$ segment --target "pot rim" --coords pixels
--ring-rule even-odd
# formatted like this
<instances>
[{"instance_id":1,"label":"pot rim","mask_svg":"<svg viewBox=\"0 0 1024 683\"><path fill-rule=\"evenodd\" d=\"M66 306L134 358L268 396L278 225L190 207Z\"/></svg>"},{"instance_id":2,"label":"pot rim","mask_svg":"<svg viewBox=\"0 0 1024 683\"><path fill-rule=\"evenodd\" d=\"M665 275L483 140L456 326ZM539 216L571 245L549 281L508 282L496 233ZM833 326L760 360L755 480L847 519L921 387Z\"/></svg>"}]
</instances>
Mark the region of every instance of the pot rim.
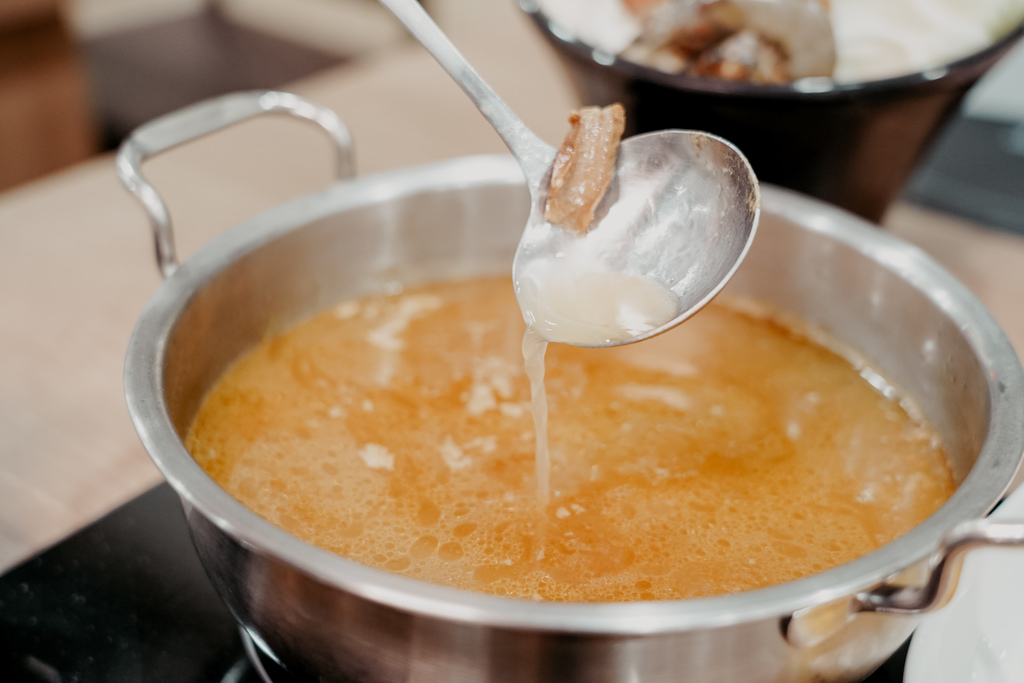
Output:
<instances>
[{"instance_id":1,"label":"pot rim","mask_svg":"<svg viewBox=\"0 0 1024 683\"><path fill-rule=\"evenodd\" d=\"M554 603L508 598L435 585L366 566L314 546L272 525L221 489L190 456L174 428L165 402L162 372L167 346L178 320L195 296L226 267L247 253L327 215L420 192L435 192L468 187L524 184L522 174L511 155L493 155L460 158L353 179L277 207L244 222L208 243L159 286L141 314L128 346L124 378L127 406L137 432L151 458L180 496L224 532L257 554L275 557L333 587L397 610L454 622L518 630L632 636L726 626L789 615L801 609L850 597L886 581L930 555L946 531L960 521L982 517L996 504L1010 484L1024 454L1024 374L1014 350L997 323L970 292L921 250L888 234L850 213L782 188L762 185L763 210L836 240L897 272L928 295L947 315L956 320L986 372L991 413L988 435L975 465L953 495L940 509L906 534L864 556L834 568L793 581L739 593L686 600L616 603Z\"/></svg>"},{"instance_id":2,"label":"pot rim","mask_svg":"<svg viewBox=\"0 0 1024 683\"><path fill-rule=\"evenodd\" d=\"M890 96L938 87L949 87L976 80L994 60L1010 49L1024 34L1024 21L1019 22L982 49L959 58L912 73L857 82L838 82L829 77L817 77L801 79L792 83L775 85L730 81L665 72L603 51L579 40L566 31L553 28L557 25L542 12L538 0L516 0L521 10L528 15L540 32L553 46L576 59L616 71L628 78L652 83L677 90L733 98L744 97L756 99L800 100L813 102L877 96Z\"/></svg>"}]
</instances>

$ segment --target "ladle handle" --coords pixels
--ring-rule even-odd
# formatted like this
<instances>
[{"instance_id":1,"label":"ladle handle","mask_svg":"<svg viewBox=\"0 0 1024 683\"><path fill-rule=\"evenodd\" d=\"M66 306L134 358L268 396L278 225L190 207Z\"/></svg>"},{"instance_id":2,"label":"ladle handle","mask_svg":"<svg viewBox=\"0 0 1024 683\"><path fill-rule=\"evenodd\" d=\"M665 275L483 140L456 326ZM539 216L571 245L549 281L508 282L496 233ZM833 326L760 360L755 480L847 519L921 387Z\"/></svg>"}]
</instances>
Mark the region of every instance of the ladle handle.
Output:
<instances>
[{"instance_id":1,"label":"ladle handle","mask_svg":"<svg viewBox=\"0 0 1024 683\"><path fill-rule=\"evenodd\" d=\"M267 113L284 113L314 122L326 131L334 143L336 154L336 171L339 179L351 178L355 174L351 137L346 126L333 111L290 93L274 91L251 91L231 94L207 100L156 119L137 128L120 146L116 161L117 174L122 183L143 205L150 219L154 237L157 263L163 278L169 277L178 266L171 219L165 203L141 172L141 164L156 154L244 120Z\"/></svg>"},{"instance_id":2,"label":"ladle handle","mask_svg":"<svg viewBox=\"0 0 1024 683\"><path fill-rule=\"evenodd\" d=\"M469 97L496 131L520 164L531 192L540 185L554 158L555 150L533 133L473 68L445 34L416 0L379 0L436 60Z\"/></svg>"}]
</instances>

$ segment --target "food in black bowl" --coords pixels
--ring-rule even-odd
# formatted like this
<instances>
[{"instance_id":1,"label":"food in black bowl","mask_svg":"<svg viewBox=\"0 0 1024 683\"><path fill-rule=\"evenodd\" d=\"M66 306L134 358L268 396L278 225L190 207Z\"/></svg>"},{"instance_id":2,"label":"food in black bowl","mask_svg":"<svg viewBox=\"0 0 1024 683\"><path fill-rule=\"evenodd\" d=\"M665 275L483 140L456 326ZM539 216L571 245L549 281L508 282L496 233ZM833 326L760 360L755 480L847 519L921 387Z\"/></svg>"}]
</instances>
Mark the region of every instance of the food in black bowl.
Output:
<instances>
[{"instance_id":1,"label":"food in black bowl","mask_svg":"<svg viewBox=\"0 0 1024 683\"><path fill-rule=\"evenodd\" d=\"M1024 4L1018 0L963 2L961 11L949 3L936 3L926 14L915 14L924 3L833 0L826 11L816 0L790 0L796 5L815 8L829 20L833 41L816 38L812 11L775 29L756 30L758 40L735 46L745 38L722 28L752 6L788 4L777 0L720 0L716 2L665 0L613 0L520 0L520 4L556 49L584 103L602 105L620 100L626 107L630 134L670 128L705 130L729 139L747 155L760 179L811 194L877 222L900 190L924 151L971 86L1021 37ZM721 8L728 1L726 19L715 22L700 14L701 23L685 19L687 31L645 30L660 18L652 12L686 5ZM835 45L834 63L821 46ZM583 18L572 19L574 6L585 9ZM791 46L810 44L818 49L798 50ZM750 64L743 63L745 55L755 55ZM694 35L706 42L694 46ZM639 8L641 19L629 7ZM643 11L651 12L645 24Z\"/></svg>"}]
</instances>

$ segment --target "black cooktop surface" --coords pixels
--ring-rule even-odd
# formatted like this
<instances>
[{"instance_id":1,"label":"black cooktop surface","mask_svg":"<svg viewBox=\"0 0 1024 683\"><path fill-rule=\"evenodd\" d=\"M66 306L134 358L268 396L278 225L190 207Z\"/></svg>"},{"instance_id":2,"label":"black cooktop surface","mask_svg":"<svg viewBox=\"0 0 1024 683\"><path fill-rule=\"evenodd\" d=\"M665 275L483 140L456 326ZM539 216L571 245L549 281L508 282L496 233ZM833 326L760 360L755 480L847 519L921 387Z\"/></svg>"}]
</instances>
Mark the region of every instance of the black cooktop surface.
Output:
<instances>
[{"instance_id":1,"label":"black cooktop surface","mask_svg":"<svg viewBox=\"0 0 1024 683\"><path fill-rule=\"evenodd\" d=\"M262 679L244 653L241 635L232 617L208 581L190 541L179 499L169 486L163 483L78 533L0 577L0 680L11 682L78 683L190 683L194 682L259 683ZM274 681L295 680L278 671Z\"/></svg>"},{"instance_id":2,"label":"black cooktop surface","mask_svg":"<svg viewBox=\"0 0 1024 683\"><path fill-rule=\"evenodd\" d=\"M905 189L904 198L917 203L954 214L993 227L1024 235L1024 121L984 119L958 115L950 121L927 154Z\"/></svg>"},{"instance_id":3,"label":"black cooktop surface","mask_svg":"<svg viewBox=\"0 0 1024 683\"><path fill-rule=\"evenodd\" d=\"M236 622L211 587L190 541L179 499L166 483L142 495L92 525L0 577L0 680L13 683L260 683L264 680L256 667L263 666L274 683L290 683L298 680L263 658L256 666L248 660ZM899 683L902 679L905 646L864 683Z\"/></svg>"}]
</instances>

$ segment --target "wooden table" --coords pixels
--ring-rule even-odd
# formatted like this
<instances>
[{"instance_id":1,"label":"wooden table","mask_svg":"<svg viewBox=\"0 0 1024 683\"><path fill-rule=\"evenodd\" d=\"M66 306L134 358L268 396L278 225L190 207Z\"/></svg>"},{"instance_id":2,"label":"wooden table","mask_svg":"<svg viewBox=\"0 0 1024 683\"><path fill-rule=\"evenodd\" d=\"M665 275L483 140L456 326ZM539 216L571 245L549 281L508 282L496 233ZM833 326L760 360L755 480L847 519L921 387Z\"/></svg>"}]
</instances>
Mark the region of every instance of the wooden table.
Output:
<instances>
[{"instance_id":1,"label":"wooden table","mask_svg":"<svg viewBox=\"0 0 1024 683\"><path fill-rule=\"evenodd\" d=\"M134 434L124 404L121 382L123 355L136 317L159 283L147 222L141 209L116 181L112 156L103 156L0 196L0 572L66 536L161 480ZM327 184L331 179L330 150L319 130L299 122L266 116L180 148L148 163L146 173L166 198L177 228L179 251L183 258L219 232L253 214ZM368 62L336 69L296 84L292 90L335 109L355 134L359 172L368 173L462 155L503 152L503 145L468 101L426 54L411 43ZM451 35L482 74L537 133L554 144L560 140L573 99L557 61L507 0L481 0L446 24ZM1024 349L1024 309L1018 305L1024 286L1024 239L906 205L895 206L885 223L887 228L932 252L989 307L1019 350Z\"/></svg>"}]
</instances>

